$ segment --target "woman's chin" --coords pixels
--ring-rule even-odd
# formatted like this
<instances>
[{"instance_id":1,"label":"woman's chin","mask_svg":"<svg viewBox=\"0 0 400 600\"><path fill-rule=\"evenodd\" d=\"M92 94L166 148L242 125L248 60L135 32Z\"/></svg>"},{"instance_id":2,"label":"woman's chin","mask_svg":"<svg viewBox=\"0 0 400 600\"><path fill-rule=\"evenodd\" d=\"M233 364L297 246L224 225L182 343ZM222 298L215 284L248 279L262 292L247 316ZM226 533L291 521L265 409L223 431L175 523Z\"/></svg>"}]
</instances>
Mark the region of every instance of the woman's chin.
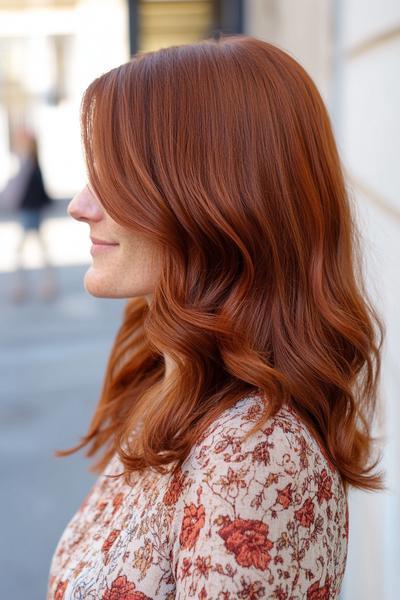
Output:
<instances>
[{"instance_id":1,"label":"woman's chin","mask_svg":"<svg viewBox=\"0 0 400 600\"><path fill-rule=\"evenodd\" d=\"M97 272L94 268L89 268L84 277L83 281L85 290L91 295L95 297L106 298L112 297L116 297L114 293L113 286L108 282L106 277Z\"/></svg>"},{"instance_id":2,"label":"woman's chin","mask_svg":"<svg viewBox=\"0 0 400 600\"><path fill-rule=\"evenodd\" d=\"M123 282L117 280L114 271L108 272L103 269L97 269L91 265L85 274L83 282L86 292L95 297L104 298L127 299L143 295L151 292L148 286L139 285L137 286L131 284L128 287L126 277Z\"/></svg>"}]
</instances>

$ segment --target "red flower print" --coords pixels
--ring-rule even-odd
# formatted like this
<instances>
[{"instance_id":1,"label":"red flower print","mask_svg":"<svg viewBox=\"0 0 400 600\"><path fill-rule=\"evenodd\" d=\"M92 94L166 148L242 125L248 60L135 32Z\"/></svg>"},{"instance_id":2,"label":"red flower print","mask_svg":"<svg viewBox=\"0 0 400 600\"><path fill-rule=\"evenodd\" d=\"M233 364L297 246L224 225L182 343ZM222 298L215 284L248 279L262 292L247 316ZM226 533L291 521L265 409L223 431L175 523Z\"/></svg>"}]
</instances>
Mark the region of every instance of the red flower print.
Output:
<instances>
[{"instance_id":1,"label":"red flower print","mask_svg":"<svg viewBox=\"0 0 400 600\"><path fill-rule=\"evenodd\" d=\"M196 559L195 563L195 567L196 573L205 578L208 579L208 577L212 567L211 562L211 557L209 556L205 557L201 556L197 556Z\"/></svg>"},{"instance_id":2,"label":"red flower print","mask_svg":"<svg viewBox=\"0 0 400 600\"><path fill-rule=\"evenodd\" d=\"M276 598L276 600L287 600L288 596L287 592L286 592L283 590L281 584L279 587L275 588L274 593L274 598Z\"/></svg>"},{"instance_id":3,"label":"red flower print","mask_svg":"<svg viewBox=\"0 0 400 600\"><path fill-rule=\"evenodd\" d=\"M107 564L109 559L108 554L111 547L117 538L120 532L120 530L112 530L105 541L104 542L102 548L104 564L106 565Z\"/></svg>"},{"instance_id":4,"label":"red flower print","mask_svg":"<svg viewBox=\"0 0 400 600\"><path fill-rule=\"evenodd\" d=\"M187 577L191 575L191 571L190 571L192 564L191 560L185 557L183 560L183 563L181 569L181 577L182 581L185 577Z\"/></svg>"},{"instance_id":5,"label":"red flower print","mask_svg":"<svg viewBox=\"0 0 400 600\"><path fill-rule=\"evenodd\" d=\"M59 582L55 591L55 593L54 600L63 600L64 598L64 594L67 587L68 583L67 581L59 581Z\"/></svg>"},{"instance_id":6,"label":"red flower print","mask_svg":"<svg viewBox=\"0 0 400 600\"><path fill-rule=\"evenodd\" d=\"M329 600L330 596L330 591L331 579L332 578L328 577L324 586L319 588L319 582L316 582L310 586L310 587L307 591L307 600Z\"/></svg>"},{"instance_id":7,"label":"red flower print","mask_svg":"<svg viewBox=\"0 0 400 600\"><path fill-rule=\"evenodd\" d=\"M271 472L271 473L268 474L265 484L267 488L268 487L277 483L278 483L279 479L279 475L276 473Z\"/></svg>"},{"instance_id":8,"label":"red flower print","mask_svg":"<svg viewBox=\"0 0 400 600\"><path fill-rule=\"evenodd\" d=\"M106 508L108 504L108 502L104 502L100 501L96 504L96 508L93 520L96 521L101 517Z\"/></svg>"},{"instance_id":9,"label":"red flower print","mask_svg":"<svg viewBox=\"0 0 400 600\"><path fill-rule=\"evenodd\" d=\"M265 588L261 581L247 582L245 580L242 576L241 581L241 587L240 591L239 589L236 597L245 600L257 600L265 598Z\"/></svg>"},{"instance_id":10,"label":"red flower print","mask_svg":"<svg viewBox=\"0 0 400 600\"><path fill-rule=\"evenodd\" d=\"M328 464L328 465L332 472L335 472L335 467L331 461L331 460L328 455L327 451L324 445L319 442L321 441L317 440L316 440L318 447L321 453L325 459Z\"/></svg>"},{"instance_id":11,"label":"red flower print","mask_svg":"<svg viewBox=\"0 0 400 600\"><path fill-rule=\"evenodd\" d=\"M252 404L248 409L247 414L244 415L243 418L244 421L253 421L258 419L262 409L260 405L258 404Z\"/></svg>"},{"instance_id":12,"label":"red flower print","mask_svg":"<svg viewBox=\"0 0 400 600\"><path fill-rule=\"evenodd\" d=\"M199 594L199 600L206 600L208 597L207 591L205 590L204 586L203 586Z\"/></svg>"},{"instance_id":13,"label":"red flower print","mask_svg":"<svg viewBox=\"0 0 400 600\"><path fill-rule=\"evenodd\" d=\"M222 453L227 447L231 446L231 454L237 453L241 451L241 444L239 439L229 433L225 433L221 438L222 439L215 444L214 451L217 453Z\"/></svg>"},{"instance_id":14,"label":"red flower print","mask_svg":"<svg viewBox=\"0 0 400 600\"><path fill-rule=\"evenodd\" d=\"M225 546L229 551L234 553L237 563L242 566L249 567L253 566L261 570L266 570L271 559L269 552L274 544L267 538L268 530L268 525L258 520L247 520L238 518L222 527L218 532L225 542Z\"/></svg>"},{"instance_id":15,"label":"red flower print","mask_svg":"<svg viewBox=\"0 0 400 600\"><path fill-rule=\"evenodd\" d=\"M309 465L307 453L308 447L307 443L304 437L302 436L298 437L299 448L298 452L300 460L300 465L303 470L307 469Z\"/></svg>"},{"instance_id":16,"label":"red flower print","mask_svg":"<svg viewBox=\"0 0 400 600\"><path fill-rule=\"evenodd\" d=\"M73 577L76 578L82 570L86 564L84 561L80 561L77 565L73 572Z\"/></svg>"},{"instance_id":17,"label":"red flower print","mask_svg":"<svg viewBox=\"0 0 400 600\"><path fill-rule=\"evenodd\" d=\"M270 465L270 455L269 448L271 448L271 444L267 442L261 442L257 444L252 453L254 461L266 465Z\"/></svg>"},{"instance_id":18,"label":"red flower print","mask_svg":"<svg viewBox=\"0 0 400 600\"><path fill-rule=\"evenodd\" d=\"M203 505L201 504L197 506L192 503L190 505L186 505L184 509L184 514L180 536L180 543L182 548L187 548L189 549L193 547L198 537L199 533L205 522L205 510Z\"/></svg>"},{"instance_id":19,"label":"red flower print","mask_svg":"<svg viewBox=\"0 0 400 600\"><path fill-rule=\"evenodd\" d=\"M118 493L113 499L112 503L114 508L113 509L113 515L118 511L122 503L124 496L124 494L122 493Z\"/></svg>"},{"instance_id":20,"label":"red flower print","mask_svg":"<svg viewBox=\"0 0 400 600\"><path fill-rule=\"evenodd\" d=\"M349 523L348 507L339 472L331 471L307 427L290 412L283 408L263 426L253 443L243 444L243 435L250 425L246 420L261 417L258 408L247 412L251 402L247 401L205 430L204 441L193 448L193 459L169 472L159 473L154 469L146 469L126 482L119 476L125 468L117 452L104 477L100 477L85 509L74 518L65 531L55 552L48 587L49 600L67 600L70 589L84 590L88 581L92 600L174 600L178 587L182 600L263 600L269 598L276 600L332 600L341 584L345 569L348 544Z\"/></svg>"},{"instance_id":21,"label":"red flower print","mask_svg":"<svg viewBox=\"0 0 400 600\"><path fill-rule=\"evenodd\" d=\"M315 517L314 512L314 505L311 499L308 498L303 505L299 510L295 511L295 517L300 523L304 527L310 527L313 522Z\"/></svg>"},{"instance_id":22,"label":"red flower print","mask_svg":"<svg viewBox=\"0 0 400 600\"><path fill-rule=\"evenodd\" d=\"M281 490L277 489L277 498L276 502L280 504L286 509L287 509L292 502L292 491L291 487L292 485L290 482L285 488Z\"/></svg>"},{"instance_id":23,"label":"red flower print","mask_svg":"<svg viewBox=\"0 0 400 600\"><path fill-rule=\"evenodd\" d=\"M186 476L180 469L173 476L165 493L163 499L164 504L168 506L174 505L177 501L182 492Z\"/></svg>"},{"instance_id":24,"label":"red flower print","mask_svg":"<svg viewBox=\"0 0 400 600\"><path fill-rule=\"evenodd\" d=\"M324 499L328 501L333 495L331 490L332 484L332 477L328 476L325 468L322 472L318 479L318 488L317 495L318 501L321 505L322 500Z\"/></svg>"},{"instance_id":25,"label":"red flower print","mask_svg":"<svg viewBox=\"0 0 400 600\"><path fill-rule=\"evenodd\" d=\"M110 589L107 589L102 598L102 600L152 600L150 597L141 592L135 590L135 584L128 581L126 575L118 577L114 580Z\"/></svg>"},{"instance_id":26,"label":"red flower print","mask_svg":"<svg viewBox=\"0 0 400 600\"><path fill-rule=\"evenodd\" d=\"M345 530L345 537L348 538L349 538L349 509L347 499L346 501L346 511Z\"/></svg>"}]
</instances>

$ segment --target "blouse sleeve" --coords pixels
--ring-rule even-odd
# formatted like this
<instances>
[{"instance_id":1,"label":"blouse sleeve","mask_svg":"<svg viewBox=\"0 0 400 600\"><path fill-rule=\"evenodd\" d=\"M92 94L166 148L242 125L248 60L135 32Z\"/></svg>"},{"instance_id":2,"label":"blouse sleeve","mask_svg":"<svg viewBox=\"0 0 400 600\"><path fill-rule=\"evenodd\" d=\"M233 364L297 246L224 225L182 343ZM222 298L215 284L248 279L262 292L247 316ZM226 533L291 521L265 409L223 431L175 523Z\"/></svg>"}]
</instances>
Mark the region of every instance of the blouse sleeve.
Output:
<instances>
[{"instance_id":1,"label":"blouse sleeve","mask_svg":"<svg viewBox=\"0 0 400 600\"><path fill-rule=\"evenodd\" d=\"M173 524L172 566L176 585L176 600L195 598L203 600L222 600L270 598L278 599L303 598L310 600L329 600L337 597L344 568L345 554L343 514L340 519L338 513L343 507L340 495L343 489L334 486L333 473L316 447L310 448L305 437L276 426L265 429L252 436L246 443L242 443L238 431L231 431L199 449L196 466L192 466L184 476L183 492L177 504Z\"/></svg>"}]
</instances>

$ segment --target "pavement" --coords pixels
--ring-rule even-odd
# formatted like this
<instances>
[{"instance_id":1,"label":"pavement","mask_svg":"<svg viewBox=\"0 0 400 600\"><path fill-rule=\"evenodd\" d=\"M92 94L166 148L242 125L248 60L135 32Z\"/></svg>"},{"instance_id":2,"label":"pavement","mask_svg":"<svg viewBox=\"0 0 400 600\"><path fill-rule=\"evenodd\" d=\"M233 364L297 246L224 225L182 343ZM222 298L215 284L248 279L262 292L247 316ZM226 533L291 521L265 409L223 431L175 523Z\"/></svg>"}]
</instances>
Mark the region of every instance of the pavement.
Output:
<instances>
[{"instance_id":1,"label":"pavement","mask_svg":"<svg viewBox=\"0 0 400 600\"><path fill-rule=\"evenodd\" d=\"M87 429L97 401L112 341L121 321L125 301L93 298L84 291L82 280L88 265L56 266L59 293L56 299L44 301L35 293L21 304L13 304L9 299L15 274L11 270L0 272L0 516L1 527L0 562L0 600L45 600L50 562L61 533L81 503L96 477L88 470L91 463L81 452L65 458L54 457L54 450L68 448L76 444ZM32 288L37 287L43 274L41 269L30 268L28 273Z\"/></svg>"}]
</instances>

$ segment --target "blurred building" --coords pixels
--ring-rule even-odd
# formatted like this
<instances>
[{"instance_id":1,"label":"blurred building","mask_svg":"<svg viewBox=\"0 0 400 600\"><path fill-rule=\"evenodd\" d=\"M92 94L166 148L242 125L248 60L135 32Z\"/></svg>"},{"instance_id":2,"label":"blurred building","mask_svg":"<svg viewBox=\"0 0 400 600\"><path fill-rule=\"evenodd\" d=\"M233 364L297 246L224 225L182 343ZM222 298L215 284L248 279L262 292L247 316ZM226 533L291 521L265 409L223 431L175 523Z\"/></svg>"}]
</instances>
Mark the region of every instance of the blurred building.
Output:
<instances>
[{"instance_id":1,"label":"blurred building","mask_svg":"<svg viewBox=\"0 0 400 600\"><path fill-rule=\"evenodd\" d=\"M342 593L342 600L397 600L400 588L400 408L400 364L398 350L400 335L400 235L400 171L398 167L400 152L400 3L395 0L246 0L245 5L245 32L273 42L294 55L305 67L317 84L329 108L346 173L348 189L358 218L365 256L365 272L370 293L386 323L387 329L381 383L380 413L374 430L375 436L384 436L384 458L382 466L386 469L389 493L381 494L352 491L350 498L350 540L347 566Z\"/></svg>"},{"instance_id":2,"label":"blurred building","mask_svg":"<svg viewBox=\"0 0 400 600\"><path fill-rule=\"evenodd\" d=\"M13 128L22 122L32 125L37 132L45 179L50 192L56 197L72 196L81 185L85 177L81 155L79 124L79 105L81 96L88 83L100 73L128 59L127 7L123 0L102 1L84 0L80 1L68 0L41 1L15 0L9 2L0 0L0 118L2 154L6 154L4 146L11 150L11 136ZM9 163L8 169L1 169L0 177L5 180L14 165Z\"/></svg>"},{"instance_id":3,"label":"blurred building","mask_svg":"<svg viewBox=\"0 0 400 600\"><path fill-rule=\"evenodd\" d=\"M133 53L171 45L195 41L212 35L213 30L242 31L242 2L238 0L197 0L193 1L143 0L0 0L0 158L5 166L0 172L0 189L14 168L11 141L13 129L22 122L32 125L37 132L45 179L50 192L55 198L72 196L83 184L85 175L81 154L79 126L79 106L83 91L96 76L128 60Z\"/></svg>"}]
</instances>

